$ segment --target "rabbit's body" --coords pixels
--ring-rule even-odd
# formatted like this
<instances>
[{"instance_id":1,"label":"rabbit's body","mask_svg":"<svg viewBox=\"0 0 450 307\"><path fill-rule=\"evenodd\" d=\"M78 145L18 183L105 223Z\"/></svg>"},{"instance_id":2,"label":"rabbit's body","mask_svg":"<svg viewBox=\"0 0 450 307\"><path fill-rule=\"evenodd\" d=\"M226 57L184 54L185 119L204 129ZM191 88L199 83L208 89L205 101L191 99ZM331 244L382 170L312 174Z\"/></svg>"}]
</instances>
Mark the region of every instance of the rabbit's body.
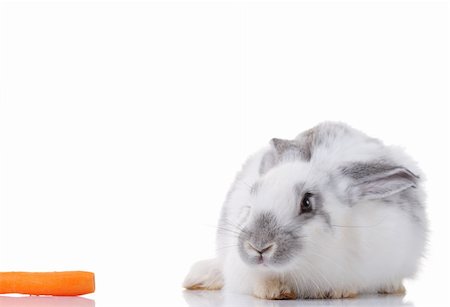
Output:
<instances>
[{"instance_id":1,"label":"rabbit's body","mask_svg":"<svg viewBox=\"0 0 450 307\"><path fill-rule=\"evenodd\" d=\"M269 299L296 298L350 297L360 293L383 292L389 293L403 291L402 279L413 276L423 253L426 239L426 220L423 203L423 191L420 183L422 175L414 163L399 149L384 146L380 141L371 138L345 125L336 123L324 123L301 134L293 141L273 139L270 146L263 149L248 159L232 186L222 209L217 240L218 259L199 263L192 269L185 282L186 288L220 288L224 285L226 289Z\"/></svg>"}]
</instances>

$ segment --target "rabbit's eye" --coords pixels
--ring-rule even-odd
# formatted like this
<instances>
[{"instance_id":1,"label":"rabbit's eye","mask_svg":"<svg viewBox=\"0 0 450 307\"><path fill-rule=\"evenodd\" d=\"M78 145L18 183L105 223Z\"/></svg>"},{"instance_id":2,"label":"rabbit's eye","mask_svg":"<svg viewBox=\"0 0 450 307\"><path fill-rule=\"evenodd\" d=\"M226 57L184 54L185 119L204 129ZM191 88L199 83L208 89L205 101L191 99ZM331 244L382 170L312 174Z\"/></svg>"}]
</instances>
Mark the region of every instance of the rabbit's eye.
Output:
<instances>
[{"instance_id":1,"label":"rabbit's eye","mask_svg":"<svg viewBox=\"0 0 450 307\"><path fill-rule=\"evenodd\" d=\"M301 207L300 214L310 212L312 211L312 198L313 194L309 193L305 193L302 199L301 203Z\"/></svg>"}]
</instances>

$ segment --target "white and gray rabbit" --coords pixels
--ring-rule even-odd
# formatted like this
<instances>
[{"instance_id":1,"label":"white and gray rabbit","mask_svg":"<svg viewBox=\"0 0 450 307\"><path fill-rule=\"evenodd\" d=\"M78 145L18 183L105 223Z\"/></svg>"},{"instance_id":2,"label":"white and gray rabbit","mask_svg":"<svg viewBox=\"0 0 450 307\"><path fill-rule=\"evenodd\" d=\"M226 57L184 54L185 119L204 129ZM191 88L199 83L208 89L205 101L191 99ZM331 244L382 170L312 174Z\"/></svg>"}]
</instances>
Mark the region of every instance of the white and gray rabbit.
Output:
<instances>
[{"instance_id":1,"label":"white and gray rabbit","mask_svg":"<svg viewBox=\"0 0 450 307\"><path fill-rule=\"evenodd\" d=\"M402 281L416 273L426 243L427 229L422 182L423 175L414 162L399 148L386 146L380 141L341 123L325 122L300 134L293 140L272 139L269 145L249 158L233 183L223 206L218 228L217 243L218 254L216 259L201 261L194 264L184 282L184 287L190 289L222 289L249 294L265 299L324 298L347 298L362 293L400 293L404 291Z\"/></svg>"}]
</instances>

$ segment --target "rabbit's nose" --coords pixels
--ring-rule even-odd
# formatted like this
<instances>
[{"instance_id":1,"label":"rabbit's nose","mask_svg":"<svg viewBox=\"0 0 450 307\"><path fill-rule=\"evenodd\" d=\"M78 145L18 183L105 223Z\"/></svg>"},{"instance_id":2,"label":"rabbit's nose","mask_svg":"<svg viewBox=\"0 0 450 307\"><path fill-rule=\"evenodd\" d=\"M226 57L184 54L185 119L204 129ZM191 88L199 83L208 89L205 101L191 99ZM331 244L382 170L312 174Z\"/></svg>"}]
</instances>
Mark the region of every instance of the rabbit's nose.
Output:
<instances>
[{"instance_id":1,"label":"rabbit's nose","mask_svg":"<svg viewBox=\"0 0 450 307\"><path fill-rule=\"evenodd\" d=\"M268 254L272 252L274 250L275 246L275 244L273 243L271 243L262 248L258 248L256 247L248 241L247 240L247 245L249 249L254 251L258 253L261 257L264 254Z\"/></svg>"}]
</instances>

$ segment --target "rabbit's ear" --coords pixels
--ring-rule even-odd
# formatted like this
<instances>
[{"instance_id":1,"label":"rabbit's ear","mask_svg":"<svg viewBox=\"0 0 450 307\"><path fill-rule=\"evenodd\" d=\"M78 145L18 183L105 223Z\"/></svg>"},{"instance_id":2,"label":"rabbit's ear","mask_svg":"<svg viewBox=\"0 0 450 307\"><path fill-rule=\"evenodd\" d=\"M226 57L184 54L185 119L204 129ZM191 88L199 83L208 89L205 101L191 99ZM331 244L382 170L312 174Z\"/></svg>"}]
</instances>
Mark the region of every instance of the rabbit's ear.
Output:
<instances>
[{"instance_id":1,"label":"rabbit's ear","mask_svg":"<svg viewBox=\"0 0 450 307\"><path fill-rule=\"evenodd\" d=\"M299 149L299 145L296 141L292 140L288 140L276 138L272 138L270 142L270 143L274 149L275 149L278 154L282 154L287 151L290 150L297 150Z\"/></svg>"},{"instance_id":2,"label":"rabbit's ear","mask_svg":"<svg viewBox=\"0 0 450 307\"><path fill-rule=\"evenodd\" d=\"M419 177L414 174L406 168L382 162L358 162L347 165L341 169L342 174L350 178L350 183L347 190L350 200L372 200L385 198L401 192L410 188L415 188Z\"/></svg>"},{"instance_id":3,"label":"rabbit's ear","mask_svg":"<svg viewBox=\"0 0 450 307\"><path fill-rule=\"evenodd\" d=\"M306 139L298 140L300 139L288 140L276 138L272 138L270 143L275 150L278 155L281 156L286 154L297 157L305 161L310 161L312 153L312 144L310 139Z\"/></svg>"},{"instance_id":4,"label":"rabbit's ear","mask_svg":"<svg viewBox=\"0 0 450 307\"><path fill-rule=\"evenodd\" d=\"M303 143L298 140L289 140L276 138L272 138L270 141L271 148L262 158L259 171L261 175L266 173L269 170L278 164L284 159L287 160L291 159L292 160L299 159L305 161L309 161L311 157L311 151L309 146L307 146L308 144Z\"/></svg>"}]
</instances>

